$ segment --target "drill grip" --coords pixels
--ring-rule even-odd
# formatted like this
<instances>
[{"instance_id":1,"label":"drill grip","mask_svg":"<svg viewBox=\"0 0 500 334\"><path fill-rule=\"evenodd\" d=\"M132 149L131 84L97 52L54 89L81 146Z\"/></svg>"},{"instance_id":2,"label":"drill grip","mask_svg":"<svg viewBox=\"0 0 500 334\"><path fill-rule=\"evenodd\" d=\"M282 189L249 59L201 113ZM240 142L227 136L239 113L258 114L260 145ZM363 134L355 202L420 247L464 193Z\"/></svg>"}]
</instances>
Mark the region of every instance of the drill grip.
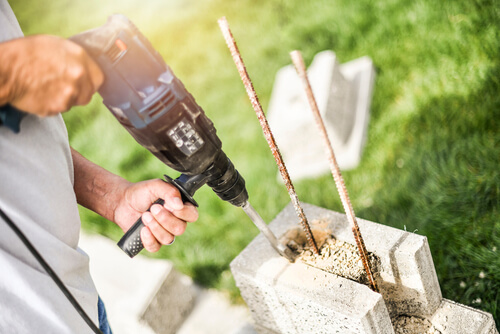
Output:
<instances>
[{"instance_id":1,"label":"drill grip","mask_svg":"<svg viewBox=\"0 0 500 334\"><path fill-rule=\"evenodd\" d=\"M168 175L164 175L166 182L176 187L180 193L184 203L190 202L196 207L198 207L198 203L192 197L197 189L202 186L206 182L204 177L198 176L189 176L182 174L179 178L175 179L170 178ZM140 235L142 228L145 226L140 217L116 244L131 258L135 257L144 247ZM164 205L164 199L158 199L151 205L157 204Z\"/></svg>"},{"instance_id":2,"label":"drill grip","mask_svg":"<svg viewBox=\"0 0 500 334\"><path fill-rule=\"evenodd\" d=\"M131 259L140 252L144 247L141 238L140 234L142 229L145 225L143 223L140 217L124 235L117 244ZM157 204L164 205L164 200L158 199L152 204Z\"/></svg>"}]
</instances>

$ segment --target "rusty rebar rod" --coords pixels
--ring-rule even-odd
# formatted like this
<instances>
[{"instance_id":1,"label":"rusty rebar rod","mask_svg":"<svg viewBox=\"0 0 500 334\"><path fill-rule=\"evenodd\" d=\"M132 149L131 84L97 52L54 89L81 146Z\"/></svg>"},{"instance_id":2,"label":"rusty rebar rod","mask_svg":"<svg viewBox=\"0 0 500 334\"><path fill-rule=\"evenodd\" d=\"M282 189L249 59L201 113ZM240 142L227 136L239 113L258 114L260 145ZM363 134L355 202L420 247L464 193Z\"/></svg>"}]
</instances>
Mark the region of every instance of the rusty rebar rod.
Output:
<instances>
[{"instance_id":1,"label":"rusty rebar rod","mask_svg":"<svg viewBox=\"0 0 500 334\"><path fill-rule=\"evenodd\" d=\"M269 126L258 98L243 61L227 21L225 17L221 17L218 21L221 30L231 54L252 105L256 113L265 137L278 166L281 175L283 179L296 212L300 220L300 223L306 235L309 245L315 254L319 254L318 248L304 212L300 204L296 193L288 172Z\"/></svg>"},{"instance_id":2,"label":"rusty rebar rod","mask_svg":"<svg viewBox=\"0 0 500 334\"><path fill-rule=\"evenodd\" d=\"M296 50L290 53L291 59L304 86L310 107L313 113L315 121L323 138L325 145L325 149L328 157L330 168L338 190L343 206L349 221L351 223L352 229L359 253L371 287L373 291L379 291L371 270L368 258L366 247L357 223L353 208L339 167L326 129L318 108L307 74L305 63L300 52Z\"/></svg>"}]
</instances>

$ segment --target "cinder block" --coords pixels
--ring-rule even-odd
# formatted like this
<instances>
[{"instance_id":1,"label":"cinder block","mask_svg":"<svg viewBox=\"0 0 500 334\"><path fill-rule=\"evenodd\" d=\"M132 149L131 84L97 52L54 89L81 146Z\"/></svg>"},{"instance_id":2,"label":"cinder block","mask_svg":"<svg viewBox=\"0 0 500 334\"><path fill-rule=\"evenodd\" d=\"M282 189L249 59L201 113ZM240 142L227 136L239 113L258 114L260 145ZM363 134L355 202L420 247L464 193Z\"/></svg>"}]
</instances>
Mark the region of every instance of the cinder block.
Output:
<instances>
[{"instance_id":1,"label":"cinder block","mask_svg":"<svg viewBox=\"0 0 500 334\"><path fill-rule=\"evenodd\" d=\"M258 236L231 264L231 269L242 295L251 311L259 333L393 333L390 317L382 296L372 291L366 286L300 263L291 263L277 254L262 236ZM297 220L293 207L288 205L269 226L276 235L282 235L291 227L295 227ZM342 228L334 223L345 218L330 211L303 204L304 209L309 219L327 219L334 231L341 232ZM351 232L346 221L343 227ZM348 240L347 233L336 233L344 235Z\"/></svg>"},{"instance_id":2,"label":"cinder block","mask_svg":"<svg viewBox=\"0 0 500 334\"><path fill-rule=\"evenodd\" d=\"M359 163L366 136L375 73L373 63L369 57L363 57L340 65L333 51L324 51L317 54L308 69L308 74L315 97L326 128L336 154L336 158L341 169L348 169L355 168ZM302 84L293 66L289 65L284 67L277 72L269 105L268 120L292 179L298 179L317 176L329 172L328 160L325 156L321 139Z\"/></svg>"},{"instance_id":3,"label":"cinder block","mask_svg":"<svg viewBox=\"0 0 500 334\"><path fill-rule=\"evenodd\" d=\"M442 303L431 319L431 321L436 329L437 329L443 334L468 334L472 333L485 334L498 334L494 320L491 314L463 305L454 302L449 300L443 299Z\"/></svg>"},{"instance_id":4,"label":"cinder block","mask_svg":"<svg viewBox=\"0 0 500 334\"><path fill-rule=\"evenodd\" d=\"M242 294L253 315L255 323L267 329L281 333L336 333L392 333L390 313L396 313L398 309L404 309L406 314L432 314L441 304L441 293L425 237L359 219L358 223L365 238L365 243L369 252L373 252L380 260L378 283L383 295L375 293L366 286L300 263L291 264L277 254L262 236L258 236L231 264L231 269ZM317 220L328 222L328 227L337 239L353 244L355 243L350 226L345 215L303 203L304 211L310 221ZM289 205L271 222L270 227L277 236L283 235L288 229L297 226L297 219L293 206ZM409 293L412 297L411 302L405 298ZM384 302L382 295L390 299Z\"/></svg>"},{"instance_id":5,"label":"cinder block","mask_svg":"<svg viewBox=\"0 0 500 334\"><path fill-rule=\"evenodd\" d=\"M491 314L443 299L426 237L367 221L359 218L358 223L363 235L367 250L378 258L379 264L375 272L381 294L373 292L366 286L297 262L292 264L277 254L263 236L259 235L245 248L231 264L231 270L242 295L250 309L256 325L255 329L261 334L292 333L377 333L381 334L394 333L391 321L401 316L429 321L432 326L443 334L498 334ZM345 215L303 203L303 208L310 222L321 220L338 240L355 244L350 226ZM279 237L298 224L294 209L290 203L270 224L270 228Z\"/></svg>"},{"instance_id":6,"label":"cinder block","mask_svg":"<svg viewBox=\"0 0 500 334\"><path fill-rule=\"evenodd\" d=\"M382 266L380 271L381 279L379 282L381 292L392 315L401 314L427 317L433 314L440 304L442 297L432 258L426 237L421 236L411 233L405 232L392 247L377 250L381 260ZM372 238L368 231L367 237Z\"/></svg>"}]
</instances>

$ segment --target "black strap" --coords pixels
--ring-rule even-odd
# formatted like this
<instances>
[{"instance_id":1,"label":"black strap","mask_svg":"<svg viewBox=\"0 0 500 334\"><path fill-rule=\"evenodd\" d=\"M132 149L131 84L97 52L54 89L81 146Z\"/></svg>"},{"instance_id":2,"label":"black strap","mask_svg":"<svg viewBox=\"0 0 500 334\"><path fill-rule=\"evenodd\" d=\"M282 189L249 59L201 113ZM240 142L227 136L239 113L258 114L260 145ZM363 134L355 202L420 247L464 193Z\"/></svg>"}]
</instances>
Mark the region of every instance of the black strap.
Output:
<instances>
[{"instance_id":1,"label":"black strap","mask_svg":"<svg viewBox=\"0 0 500 334\"><path fill-rule=\"evenodd\" d=\"M15 133L20 133L20 125L21 121L26 114L19 110L9 104L0 107L0 126L5 126L11 130Z\"/></svg>"},{"instance_id":2,"label":"black strap","mask_svg":"<svg viewBox=\"0 0 500 334\"><path fill-rule=\"evenodd\" d=\"M68 300L76 310L91 329L94 333L99 334L103 334L101 330L96 326L77 301L61 280L32 244L18 227L2 209L0 209L0 216L21 240L27 248L39 263L52 279Z\"/></svg>"}]
</instances>

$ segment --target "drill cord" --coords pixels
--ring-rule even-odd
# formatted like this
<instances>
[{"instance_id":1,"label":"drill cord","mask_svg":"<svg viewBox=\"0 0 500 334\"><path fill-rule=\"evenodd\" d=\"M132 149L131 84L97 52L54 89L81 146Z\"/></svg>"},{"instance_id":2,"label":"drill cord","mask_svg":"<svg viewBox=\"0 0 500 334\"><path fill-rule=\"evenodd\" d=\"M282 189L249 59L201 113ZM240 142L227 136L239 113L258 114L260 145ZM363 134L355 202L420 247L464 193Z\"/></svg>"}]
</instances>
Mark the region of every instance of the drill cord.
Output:
<instances>
[{"instance_id":1,"label":"drill cord","mask_svg":"<svg viewBox=\"0 0 500 334\"><path fill-rule=\"evenodd\" d=\"M52 279L80 315L82 318L93 331L94 333L99 334L103 334L101 330L96 326L64 284L44 259L13 221L7 216L0 207L0 215L3 219L12 229L15 233L21 240L35 258Z\"/></svg>"}]
</instances>

